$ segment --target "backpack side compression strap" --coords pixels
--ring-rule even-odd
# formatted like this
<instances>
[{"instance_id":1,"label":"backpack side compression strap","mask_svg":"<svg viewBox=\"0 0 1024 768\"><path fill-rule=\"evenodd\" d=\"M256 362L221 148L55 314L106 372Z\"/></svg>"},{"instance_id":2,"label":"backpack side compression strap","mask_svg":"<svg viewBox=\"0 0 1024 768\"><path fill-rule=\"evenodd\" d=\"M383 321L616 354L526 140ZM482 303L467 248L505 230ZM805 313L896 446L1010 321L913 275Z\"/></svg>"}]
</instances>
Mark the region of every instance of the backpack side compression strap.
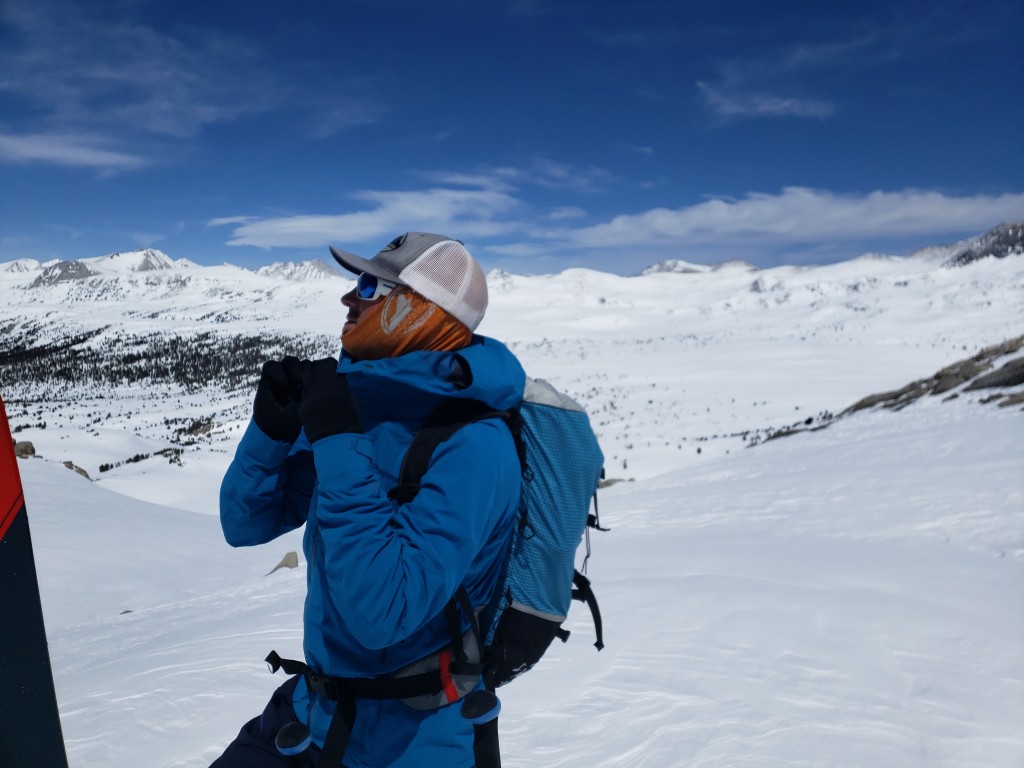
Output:
<instances>
[{"instance_id":1,"label":"backpack side compression strap","mask_svg":"<svg viewBox=\"0 0 1024 768\"><path fill-rule=\"evenodd\" d=\"M572 592L572 599L586 603L590 609L594 623L596 635L595 646L599 652L604 647L603 636L603 625L599 607L589 579L578 570L574 570L573 580L574 588Z\"/></svg>"}]
</instances>

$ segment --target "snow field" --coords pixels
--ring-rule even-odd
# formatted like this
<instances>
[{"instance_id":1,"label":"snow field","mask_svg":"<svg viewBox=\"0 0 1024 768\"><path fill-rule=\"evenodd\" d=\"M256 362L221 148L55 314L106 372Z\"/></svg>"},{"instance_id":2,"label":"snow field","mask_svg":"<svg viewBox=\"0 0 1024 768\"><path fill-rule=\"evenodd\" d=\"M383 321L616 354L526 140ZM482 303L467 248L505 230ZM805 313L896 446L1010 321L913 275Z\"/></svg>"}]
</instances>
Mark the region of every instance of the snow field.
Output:
<instances>
[{"instance_id":1,"label":"snow field","mask_svg":"<svg viewBox=\"0 0 1024 768\"><path fill-rule=\"evenodd\" d=\"M1024 616L1024 483L1010 471L1024 462L1020 413L966 401L924 401L897 413L864 413L819 432L796 435L646 481L618 484L602 492L602 520L613 532L593 535L590 568L605 619L606 650L596 653L587 611L574 608L570 643L554 647L533 672L501 690L503 761L510 766L1016 766L1024 756ZM112 494L47 461L22 461L64 728L72 765L206 766L279 683L260 662L268 650L299 654L304 568L264 575L298 538L251 550L231 550L222 543L214 517L148 505Z\"/></svg>"}]
</instances>

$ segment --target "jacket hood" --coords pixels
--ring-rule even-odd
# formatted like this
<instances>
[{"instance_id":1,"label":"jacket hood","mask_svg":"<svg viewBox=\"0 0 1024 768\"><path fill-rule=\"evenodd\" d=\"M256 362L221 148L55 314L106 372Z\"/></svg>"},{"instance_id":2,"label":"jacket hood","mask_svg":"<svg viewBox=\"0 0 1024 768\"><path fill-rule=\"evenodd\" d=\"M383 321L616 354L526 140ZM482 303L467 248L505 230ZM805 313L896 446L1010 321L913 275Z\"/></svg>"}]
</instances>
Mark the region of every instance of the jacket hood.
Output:
<instances>
[{"instance_id":1,"label":"jacket hood","mask_svg":"<svg viewBox=\"0 0 1024 768\"><path fill-rule=\"evenodd\" d=\"M337 371L346 375L360 402L376 399L375 395L386 392L388 397L413 396L417 392L438 397L464 398L478 400L501 411L516 406L521 400L527 375L518 360L504 344L492 338L475 335L469 346L454 352L418 351L391 358L376 360L356 360L342 350Z\"/></svg>"}]
</instances>

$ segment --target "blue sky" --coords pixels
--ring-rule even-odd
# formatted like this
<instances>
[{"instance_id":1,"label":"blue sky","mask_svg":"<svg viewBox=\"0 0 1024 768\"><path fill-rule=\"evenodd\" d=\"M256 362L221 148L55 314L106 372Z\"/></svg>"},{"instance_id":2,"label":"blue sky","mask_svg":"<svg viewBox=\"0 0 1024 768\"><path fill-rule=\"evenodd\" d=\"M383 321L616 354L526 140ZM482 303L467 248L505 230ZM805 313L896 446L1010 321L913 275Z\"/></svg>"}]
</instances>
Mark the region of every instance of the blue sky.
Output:
<instances>
[{"instance_id":1,"label":"blue sky","mask_svg":"<svg viewBox=\"0 0 1024 768\"><path fill-rule=\"evenodd\" d=\"M0 258L79 258L149 246L208 265L228 261L245 266L328 257L328 243L370 255L401 231L426 229L462 239L486 267L540 273L581 265L628 275L668 257L709 264L738 257L762 265L830 262L869 252L900 253L977 234L1005 220L1024 220L1024 5L1018 0L947 0L853 3L669 0L420 0L185 2L181 0L4 0L0 7Z\"/></svg>"}]
</instances>

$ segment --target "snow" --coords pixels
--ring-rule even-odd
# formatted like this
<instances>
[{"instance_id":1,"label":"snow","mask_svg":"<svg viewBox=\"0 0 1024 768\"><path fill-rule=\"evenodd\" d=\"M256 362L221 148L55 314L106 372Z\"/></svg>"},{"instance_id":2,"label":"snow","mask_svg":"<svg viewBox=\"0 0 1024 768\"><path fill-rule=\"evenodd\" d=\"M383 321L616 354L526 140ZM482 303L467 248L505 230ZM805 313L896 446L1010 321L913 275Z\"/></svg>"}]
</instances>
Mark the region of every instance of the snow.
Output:
<instances>
[{"instance_id":1,"label":"snow","mask_svg":"<svg viewBox=\"0 0 1024 768\"><path fill-rule=\"evenodd\" d=\"M606 650L596 653L589 613L578 605L570 617L571 641L554 646L535 671L500 690L502 761L507 766L918 766L1007 768L1024 764L1024 450L1022 409L983 402L989 391L925 398L899 411L863 410L820 429L747 447L742 431L784 426L825 410L837 413L865 395L899 387L1024 330L1024 260L1006 257L948 270L924 259L862 259L821 268L671 272L624 278L588 271L529 277L492 273L492 307L481 331L507 341L532 373L568 390L589 408L616 483L600 493L601 522L613 530L593 535L589 569L604 617ZM41 457L20 462L36 555L61 717L71 766L206 767L283 680L261 662L269 650L299 656L305 565L267 575L288 550L301 551L298 531L264 547L235 550L224 544L216 517L217 485L240 435L252 390L233 393L120 392L121 401L52 402L46 429L27 427L14 437L33 441ZM139 312L153 302L183 325L213 311L233 311L244 330L328 331L344 278L297 283L229 268L180 266L166 273L192 276L173 297L142 281L124 288L131 300L92 300L89 321L136 329L159 325ZM99 474L97 465L166 448L165 417L216 412L220 426L180 454L180 465L156 456ZM75 288L64 283L28 294L32 275L1 271L3 295L16 297L0 320L29 316L42 322ZM4 387L12 425L34 423L35 406L13 405ZM86 412L116 410L111 420L87 424ZM66 458L86 467L94 482L64 468Z\"/></svg>"}]
</instances>

